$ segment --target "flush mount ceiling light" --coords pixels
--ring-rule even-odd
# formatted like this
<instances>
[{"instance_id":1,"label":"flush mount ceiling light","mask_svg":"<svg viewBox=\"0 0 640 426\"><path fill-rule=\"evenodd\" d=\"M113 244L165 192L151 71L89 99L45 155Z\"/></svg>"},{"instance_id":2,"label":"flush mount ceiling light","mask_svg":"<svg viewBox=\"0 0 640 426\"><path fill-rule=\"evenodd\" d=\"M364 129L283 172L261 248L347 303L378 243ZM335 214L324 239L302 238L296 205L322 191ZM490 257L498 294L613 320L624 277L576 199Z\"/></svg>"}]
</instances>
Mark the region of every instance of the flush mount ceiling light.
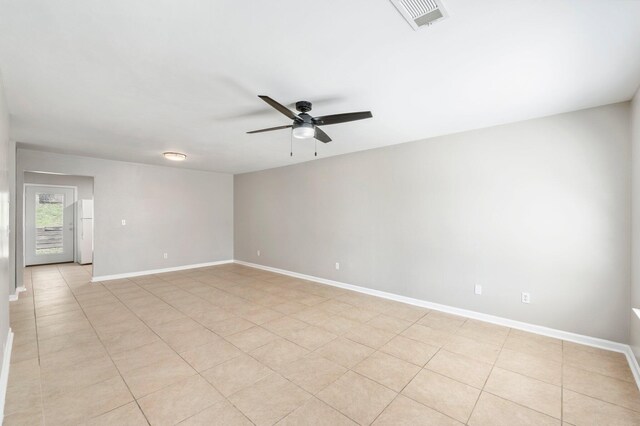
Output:
<instances>
[{"instance_id":1,"label":"flush mount ceiling light","mask_svg":"<svg viewBox=\"0 0 640 426\"><path fill-rule=\"evenodd\" d=\"M175 152L164 152L163 155L166 159L173 161L183 161L187 158L186 154Z\"/></svg>"}]
</instances>

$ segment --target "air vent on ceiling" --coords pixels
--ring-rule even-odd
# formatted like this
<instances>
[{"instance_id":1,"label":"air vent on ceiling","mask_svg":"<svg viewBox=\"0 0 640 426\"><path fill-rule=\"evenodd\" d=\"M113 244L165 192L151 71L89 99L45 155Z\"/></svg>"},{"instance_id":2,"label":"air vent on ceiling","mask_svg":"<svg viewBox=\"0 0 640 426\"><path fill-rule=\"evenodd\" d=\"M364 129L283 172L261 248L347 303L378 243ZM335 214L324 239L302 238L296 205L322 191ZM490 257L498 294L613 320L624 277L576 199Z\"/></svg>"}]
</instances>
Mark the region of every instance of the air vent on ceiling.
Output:
<instances>
[{"instance_id":1,"label":"air vent on ceiling","mask_svg":"<svg viewBox=\"0 0 640 426\"><path fill-rule=\"evenodd\" d=\"M438 21L448 17L448 16L440 0L391 0L391 1L412 27L414 30L418 30L419 28L429 26Z\"/></svg>"}]
</instances>

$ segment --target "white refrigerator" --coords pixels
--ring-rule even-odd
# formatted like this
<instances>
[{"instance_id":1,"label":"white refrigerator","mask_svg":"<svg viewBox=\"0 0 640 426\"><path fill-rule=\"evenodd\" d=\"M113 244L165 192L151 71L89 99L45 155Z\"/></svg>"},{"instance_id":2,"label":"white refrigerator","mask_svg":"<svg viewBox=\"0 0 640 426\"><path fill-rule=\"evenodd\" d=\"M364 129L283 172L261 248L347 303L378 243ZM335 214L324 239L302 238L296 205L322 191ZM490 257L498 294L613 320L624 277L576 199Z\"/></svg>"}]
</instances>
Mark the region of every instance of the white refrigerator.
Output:
<instances>
[{"instance_id":1,"label":"white refrigerator","mask_svg":"<svg viewBox=\"0 0 640 426\"><path fill-rule=\"evenodd\" d=\"M91 264L93 260L93 200L88 199L78 200L78 207L77 248L77 255L76 262L80 264Z\"/></svg>"}]
</instances>

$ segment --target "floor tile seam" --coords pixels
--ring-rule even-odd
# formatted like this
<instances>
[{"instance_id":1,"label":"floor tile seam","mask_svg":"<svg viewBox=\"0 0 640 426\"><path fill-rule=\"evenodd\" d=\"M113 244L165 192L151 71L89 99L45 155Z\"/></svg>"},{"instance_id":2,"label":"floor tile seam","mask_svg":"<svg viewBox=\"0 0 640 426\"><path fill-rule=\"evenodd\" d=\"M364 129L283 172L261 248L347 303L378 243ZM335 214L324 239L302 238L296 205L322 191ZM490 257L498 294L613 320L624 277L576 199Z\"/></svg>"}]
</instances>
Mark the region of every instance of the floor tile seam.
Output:
<instances>
[{"instance_id":1,"label":"floor tile seam","mask_svg":"<svg viewBox=\"0 0 640 426\"><path fill-rule=\"evenodd\" d=\"M89 319L86 314L85 310L81 307L82 311L97 337L110 360L113 365L118 373L118 375L126 387L133 401L135 401L148 424L150 424L150 422L146 415L142 410L132 392L128 384L122 375L121 371L119 370L117 366L99 335L93 324ZM110 289L105 287L111 294L115 296ZM102 413L97 416L91 417L94 418L99 416L105 413ZM74 293L73 297L77 299ZM98 384L96 382L92 385ZM106 379L111 380L112 378ZM132 401L128 401L128 403ZM123 406L127 404L123 404ZM99 383L103 382L98 382Z\"/></svg>"},{"instance_id":2,"label":"floor tile seam","mask_svg":"<svg viewBox=\"0 0 640 426\"><path fill-rule=\"evenodd\" d=\"M418 321L417 319L415 322L414 320L414 323ZM396 334L396 336L399 335L401 334ZM442 347L439 348L439 349L440 350ZM599 398L595 398L593 399L597 399ZM604 401L602 402L606 402L608 401ZM625 408L627 407L623 407L621 408ZM504 342L503 345L504 347ZM495 366L495 361L494 364ZM615 405L617 404L612 404ZM382 311L381 313L383 313ZM286 338L285 340L287 340ZM294 341L293 343L295 343ZM374 347L373 349L375 349ZM579 391L578 393L580 393ZM528 406L527 408L529 408ZM187 316L188 316L188 315L187 314ZM281 336L280 335L280 337L281 337ZM175 351L174 350L174 352L175 352ZM244 351L243 350L243 352L244 352ZM588 396L588 395L587 394L587 396ZM632 409L632 411L633 411L633 410Z\"/></svg>"},{"instance_id":3,"label":"floor tile seam","mask_svg":"<svg viewBox=\"0 0 640 426\"><path fill-rule=\"evenodd\" d=\"M630 380L626 380L619 377L613 376L608 374L604 374L601 372L591 370L580 366L575 364L572 364L562 363L563 371L564 373L564 366L576 369L592 374L605 377L606 378L612 379L635 385L635 381L630 376Z\"/></svg>"},{"instance_id":4,"label":"floor tile seam","mask_svg":"<svg viewBox=\"0 0 640 426\"><path fill-rule=\"evenodd\" d=\"M565 409L564 405L565 383L564 373L565 359L565 341L561 339L561 351L562 355L561 360L561 372L560 376L561 392L561 422L564 421L564 413Z\"/></svg>"},{"instance_id":5,"label":"floor tile seam","mask_svg":"<svg viewBox=\"0 0 640 426\"><path fill-rule=\"evenodd\" d=\"M596 400L603 403L615 406L622 409L634 412L640 414L640 408L636 409L631 408L627 407L615 402L608 401L596 396L585 394L587 393L564 387L562 393L563 399L564 397L564 390L566 390L580 395L586 397ZM563 403L564 406L564 399Z\"/></svg>"},{"instance_id":6,"label":"floor tile seam","mask_svg":"<svg viewBox=\"0 0 640 426\"><path fill-rule=\"evenodd\" d=\"M478 389L473 386L469 385L458 380L447 376L443 374L427 368L428 363L442 350L446 351L444 345L437 350L430 358L421 369L418 374L425 370L438 374L449 379L470 387ZM480 392L476 400L473 408L470 412L469 418L463 423L466 424L471 416L479 398L483 390L479 388ZM448 417L460 422L460 420L456 419L445 413L437 409L432 407L428 407ZM409 398L416 402L426 406L426 405L402 393L411 382L409 382L402 390L401 392L404 396Z\"/></svg>"},{"instance_id":7,"label":"floor tile seam","mask_svg":"<svg viewBox=\"0 0 640 426\"><path fill-rule=\"evenodd\" d=\"M476 408L483 391L484 391L485 387L495 368L501 353L504 348L505 343L512 331L512 329L508 327L507 335L503 341L499 351L486 378L484 382L472 409L465 423L469 422Z\"/></svg>"},{"instance_id":8,"label":"floor tile seam","mask_svg":"<svg viewBox=\"0 0 640 426\"><path fill-rule=\"evenodd\" d=\"M316 398L315 394L309 392L291 380L290 380L283 374L275 370L259 361L249 354L245 353L256 361L268 369L269 369L270 373L247 386L241 388L230 394L226 396L221 392L211 383L203 377L204 380L211 384L227 401L230 404L235 408L242 413L243 416L248 417L240 408L235 405L231 399L233 396L238 394L253 386L257 383L261 381L274 374L278 375L280 377L298 389L310 395L311 398ZM277 420L274 424L275 424L286 417L294 411L300 407L296 407L296 408ZM223 362L217 365L220 365L228 361ZM249 420L254 424L255 424L250 418ZM236 359L236 357L232 359Z\"/></svg>"},{"instance_id":9,"label":"floor tile seam","mask_svg":"<svg viewBox=\"0 0 640 426\"><path fill-rule=\"evenodd\" d=\"M214 406L223 402L224 401L219 401L207 407L188 417L178 422L178 426L181 423L186 421L199 415L210 408ZM253 425L255 425L255 423L250 419L237 407L231 402L227 400L225 397L226 402L230 404L233 407L248 421Z\"/></svg>"},{"instance_id":10,"label":"floor tile seam","mask_svg":"<svg viewBox=\"0 0 640 426\"><path fill-rule=\"evenodd\" d=\"M363 361L369 358L370 356L370 355L361 361L357 363L352 367L351 368L345 367L341 365L341 367L345 368L348 370L346 372L319 391L316 394L327 388L336 382L346 374L349 372L351 372L363 378L371 381L379 385L384 387L384 388L393 392L397 394L396 395L393 399L394 400L396 399L398 395L402 394L402 392L415 378L415 377L425 368L421 367L419 369L407 383L402 389L403 390L397 391L395 390L390 388L386 385L355 370L353 369L356 367ZM388 355L400 360L400 361L404 361L404 360L401 359L390 354L386 354ZM319 354L318 355L331 362L334 362ZM412 365L417 366L417 365L410 363L407 361L405 361ZM430 358L430 359L434 357L438 351ZM390 405L391 401L390 403L386 406ZM384 410L379 414L380 415ZM357 420L356 423L358 423Z\"/></svg>"},{"instance_id":11,"label":"floor tile seam","mask_svg":"<svg viewBox=\"0 0 640 426\"><path fill-rule=\"evenodd\" d=\"M454 420L457 422L461 423L466 425L471 417L472 413L473 415L473 409L470 413L469 417L470 418L465 421L461 421L457 419L446 413L445 413L434 407L432 407L414 398L409 395L402 393L397 394L409 399L414 402L426 407L438 413ZM482 391L480 394L481 395ZM475 410L475 405L474 408Z\"/></svg>"},{"instance_id":12,"label":"floor tile seam","mask_svg":"<svg viewBox=\"0 0 640 426\"><path fill-rule=\"evenodd\" d=\"M38 368L38 374L40 393L40 406L43 422L47 423L46 422L44 406L44 393L42 385L42 374L41 370L40 343L39 334L37 325L37 321L35 317L35 303L36 305L35 291L31 283L31 296L33 306L34 314L34 318L35 334L37 354ZM32 278L32 274L30 273L30 277Z\"/></svg>"},{"instance_id":13,"label":"floor tile seam","mask_svg":"<svg viewBox=\"0 0 640 426\"><path fill-rule=\"evenodd\" d=\"M393 398L376 417L371 423L372 425L398 397L398 396L403 395L402 393L406 388L415 378L423 370L422 366L411 378L402 388L399 392L392 389L396 394ZM350 370L379 384L386 387L386 386L379 382L375 380L361 374L354 370ZM431 360L439 351L439 350L431 356L429 360ZM360 363L353 367L357 367ZM426 407L426 405L422 404L421 405ZM391 357L393 355L387 354ZM429 361L426 361L428 362L424 364L426 365ZM391 389L388 386L387 389ZM400 358L394 357L398 359ZM405 360L400 360L403 361ZM411 364L414 365L416 364ZM443 414L445 413L440 413Z\"/></svg>"},{"instance_id":14,"label":"floor tile seam","mask_svg":"<svg viewBox=\"0 0 640 426\"><path fill-rule=\"evenodd\" d=\"M561 403L560 417L556 417L553 415L548 414L530 406L525 405L521 403L510 399L485 389L481 392L483 392L506 401L524 408L552 418L561 422L562 425L562 421L562 400Z\"/></svg>"},{"instance_id":15,"label":"floor tile seam","mask_svg":"<svg viewBox=\"0 0 640 426\"><path fill-rule=\"evenodd\" d=\"M192 293L187 290L183 290L191 295L198 298L215 307L223 310L233 316L230 318L243 318L226 310L223 306L219 306L214 304L208 300L199 295ZM196 320L188 314L183 311L174 305L173 305L168 301L161 299L166 303L200 324L201 325L217 335L213 330L201 323ZM234 295L223 290L217 289L224 292L232 296L239 297ZM173 287L180 289L174 285L172 284ZM247 321L251 322L256 325L259 325L248 320ZM224 336L219 336L222 337Z\"/></svg>"},{"instance_id":16,"label":"floor tile seam","mask_svg":"<svg viewBox=\"0 0 640 426\"><path fill-rule=\"evenodd\" d=\"M198 376L212 387L220 396L226 400L231 404L231 401L215 386L211 383L198 371L179 353L172 347L154 330L142 319L140 320L164 343L168 346L171 351L172 351L186 363L195 373L192 377ZM133 394L130 389L129 390L131 393L148 423L150 424L150 422L139 403L139 399L147 397L161 391L174 384L180 381L176 381L155 391L143 396L137 399ZM124 377L121 377L127 386L129 388ZM126 308L133 313L133 312L129 307L125 305ZM214 405L215 403L204 408L207 409ZM108 287L107 290L114 294ZM114 296L119 297L115 293ZM205 345L201 345L197 347L204 346ZM186 420L185 418L180 421ZM216 333L216 336L220 337L222 336L218 336Z\"/></svg>"},{"instance_id":17,"label":"floor tile seam","mask_svg":"<svg viewBox=\"0 0 640 426\"><path fill-rule=\"evenodd\" d=\"M498 365L496 361L495 367L499 368L506 371L523 376L527 378L535 380L549 385L557 387L562 388L562 385L552 383L546 380L536 377L533 376L514 369L507 366L502 365Z\"/></svg>"}]
</instances>

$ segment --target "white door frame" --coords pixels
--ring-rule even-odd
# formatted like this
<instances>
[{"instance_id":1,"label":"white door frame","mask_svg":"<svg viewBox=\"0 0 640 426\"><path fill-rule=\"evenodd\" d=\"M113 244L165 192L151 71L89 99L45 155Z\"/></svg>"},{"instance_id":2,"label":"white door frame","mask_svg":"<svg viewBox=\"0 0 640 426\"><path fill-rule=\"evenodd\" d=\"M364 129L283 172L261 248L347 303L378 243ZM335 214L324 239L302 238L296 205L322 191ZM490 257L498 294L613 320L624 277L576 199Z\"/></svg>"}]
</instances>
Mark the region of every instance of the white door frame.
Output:
<instances>
[{"instance_id":1,"label":"white door frame","mask_svg":"<svg viewBox=\"0 0 640 426\"><path fill-rule=\"evenodd\" d=\"M22 225L23 249L22 258L23 262L22 264L26 266L26 240L27 236L26 231L26 189L31 186L40 187L62 188L73 189L73 223L73 261L75 261L76 257L77 244L76 239L77 217L76 211L76 206L78 194L78 186L45 184L40 184L24 183L23 186L22 215Z\"/></svg>"}]
</instances>

